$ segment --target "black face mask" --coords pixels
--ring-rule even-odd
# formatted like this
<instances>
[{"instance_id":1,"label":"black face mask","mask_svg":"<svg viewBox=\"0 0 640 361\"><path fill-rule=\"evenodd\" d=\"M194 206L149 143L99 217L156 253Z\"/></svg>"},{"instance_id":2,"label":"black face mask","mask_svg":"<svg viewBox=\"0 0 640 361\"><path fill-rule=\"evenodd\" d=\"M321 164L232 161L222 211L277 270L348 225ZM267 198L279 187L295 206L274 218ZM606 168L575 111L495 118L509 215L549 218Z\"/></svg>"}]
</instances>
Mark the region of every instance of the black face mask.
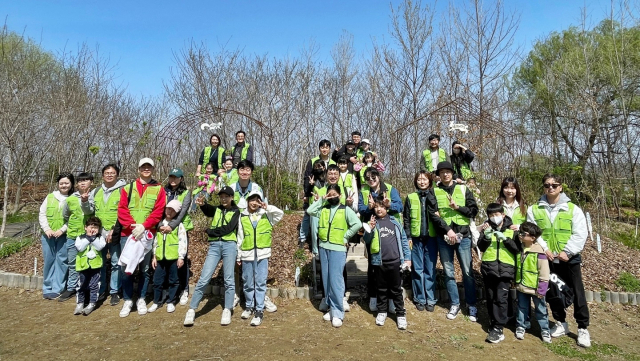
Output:
<instances>
[{"instance_id":1,"label":"black face mask","mask_svg":"<svg viewBox=\"0 0 640 361\"><path fill-rule=\"evenodd\" d=\"M315 176L319 176L323 174L324 172L324 170L322 169L313 169L313 175Z\"/></svg>"},{"instance_id":2,"label":"black face mask","mask_svg":"<svg viewBox=\"0 0 640 361\"><path fill-rule=\"evenodd\" d=\"M335 198L331 198L327 199L327 201L330 205L334 206L339 204L340 202L340 198L338 197L333 197Z\"/></svg>"}]
</instances>

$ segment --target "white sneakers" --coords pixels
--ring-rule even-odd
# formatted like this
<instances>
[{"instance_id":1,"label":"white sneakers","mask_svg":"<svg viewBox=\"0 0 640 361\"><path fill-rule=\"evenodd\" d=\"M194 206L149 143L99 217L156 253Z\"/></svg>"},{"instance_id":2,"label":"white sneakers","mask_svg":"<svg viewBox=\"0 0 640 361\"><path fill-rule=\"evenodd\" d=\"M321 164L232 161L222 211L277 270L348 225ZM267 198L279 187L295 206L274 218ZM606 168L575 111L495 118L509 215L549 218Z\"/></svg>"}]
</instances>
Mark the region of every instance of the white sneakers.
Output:
<instances>
[{"instance_id":1,"label":"white sneakers","mask_svg":"<svg viewBox=\"0 0 640 361\"><path fill-rule=\"evenodd\" d=\"M162 307L163 306L155 303L153 303L147 310L147 312L152 313L156 311L157 309ZM176 308L174 304L172 303L168 303L167 306L167 311L168 313L172 313L174 312Z\"/></svg>"},{"instance_id":2,"label":"white sneakers","mask_svg":"<svg viewBox=\"0 0 640 361\"><path fill-rule=\"evenodd\" d=\"M168 313L172 313L174 312L176 308L174 304L172 303L168 303L167 306L167 311Z\"/></svg>"},{"instance_id":3,"label":"white sneakers","mask_svg":"<svg viewBox=\"0 0 640 361\"><path fill-rule=\"evenodd\" d=\"M331 316L330 312L326 312L323 316L323 320L325 321L329 321L331 320Z\"/></svg>"},{"instance_id":4,"label":"white sneakers","mask_svg":"<svg viewBox=\"0 0 640 361\"><path fill-rule=\"evenodd\" d=\"M251 326L258 326L262 323L263 317L263 312L261 311L256 311L252 320L250 323Z\"/></svg>"},{"instance_id":5,"label":"white sneakers","mask_svg":"<svg viewBox=\"0 0 640 361\"><path fill-rule=\"evenodd\" d=\"M377 311L377 298L373 297L371 297L369 301L369 307L370 311L375 312Z\"/></svg>"},{"instance_id":6,"label":"white sneakers","mask_svg":"<svg viewBox=\"0 0 640 361\"><path fill-rule=\"evenodd\" d=\"M407 328L407 322L406 317L397 317L397 328L400 330L406 330Z\"/></svg>"},{"instance_id":7,"label":"white sneakers","mask_svg":"<svg viewBox=\"0 0 640 361\"><path fill-rule=\"evenodd\" d=\"M338 328L342 326L343 322L341 319L337 318L332 318L332 326Z\"/></svg>"},{"instance_id":8,"label":"white sneakers","mask_svg":"<svg viewBox=\"0 0 640 361\"><path fill-rule=\"evenodd\" d=\"M233 306L231 307L235 308L239 305L240 301L240 299L238 295L236 294L234 294L234 297Z\"/></svg>"},{"instance_id":9,"label":"white sneakers","mask_svg":"<svg viewBox=\"0 0 640 361\"><path fill-rule=\"evenodd\" d=\"M82 314L84 308L84 304L82 303L78 303L75 308L74 311L74 315L78 315Z\"/></svg>"},{"instance_id":10,"label":"white sneakers","mask_svg":"<svg viewBox=\"0 0 640 361\"><path fill-rule=\"evenodd\" d=\"M551 336L555 338L560 337L567 334L569 330L568 328L568 324L565 322L556 322L551 328L550 330Z\"/></svg>"},{"instance_id":11,"label":"white sneakers","mask_svg":"<svg viewBox=\"0 0 640 361\"><path fill-rule=\"evenodd\" d=\"M222 313L221 321L221 325L226 326L224 325L229 325L231 322L231 310L225 308Z\"/></svg>"},{"instance_id":12,"label":"white sneakers","mask_svg":"<svg viewBox=\"0 0 640 361\"><path fill-rule=\"evenodd\" d=\"M548 343L552 343L552 340L551 335L549 331L542 331L541 333L541 337L543 341L543 342ZM522 335L523 337L521 338L524 338L524 334Z\"/></svg>"},{"instance_id":13,"label":"white sneakers","mask_svg":"<svg viewBox=\"0 0 640 361\"><path fill-rule=\"evenodd\" d=\"M144 315L148 312L145 300L143 298L139 298L136 304L138 314L140 315Z\"/></svg>"},{"instance_id":14,"label":"white sneakers","mask_svg":"<svg viewBox=\"0 0 640 361\"><path fill-rule=\"evenodd\" d=\"M251 308L247 308L242 312L241 317L243 319L248 319L252 316L253 312L253 309Z\"/></svg>"},{"instance_id":15,"label":"white sneakers","mask_svg":"<svg viewBox=\"0 0 640 361\"><path fill-rule=\"evenodd\" d=\"M161 307L161 306L155 303L154 303L148 308L147 312L152 313L156 311L157 309Z\"/></svg>"},{"instance_id":16,"label":"white sneakers","mask_svg":"<svg viewBox=\"0 0 640 361\"><path fill-rule=\"evenodd\" d=\"M375 320L376 325L381 326L383 326L385 322L387 317L387 313L383 312L379 312L376 317L376 322Z\"/></svg>"},{"instance_id":17,"label":"white sneakers","mask_svg":"<svg viewBox=\"0 0 640 361\"><path fill-rule=\"evenodd\" d=\"M193 309L189 309L187 312L185 319L183 323L184 326L191 326L194 324L195 314L195 310Z\"/></svg>"},{"instance_id":18,"label":"white sneakers","mask_svg":"<svg viewBox=\"0 0 640 361\"><path fill-rule=\"evenodd\" d=\"M131 310L133 306L133 301L131 300L125 300L123 307L120 312L119 315L121 317L127 317L130 313Z\"/></svg>"},{"instance_id":19,"label":"white sneakers","mask_svg":"<svg viewBox=\"0 0 640 361\"><path fill-rule=\"evenodd\" d=\"M319 310L322 312L327 312L329 308L327 303L326 302L326 298L323 297L321 301L319 306Z\"/></svg>"},{"instance_id":20,"label":"white sneakers","mask_svg":"<svg viewBox=\"0 0 640 361\"><path fill-rule=\"evenodd\" d=\"M515 333L515 337L519 340L523 340L525 336L525 328L521 327L517 327ZM543 332L543 336L544 338L544 334Z\"/></svg>"},{"instance_id":21,"label":"white sneakers","mask_svg":"<svg viewBox=\"0 0 640 361\"><path fill-rule=\"evenodd\" d=\"M472 322L477 322L477 312L478 312L476 307L474 306L469 306L469 320Z\"/></svg>"},{"instance_id":22,"label":"white sneakers","mask_svg":"<svg viewBox=\"0 0 640 361\"><path fill-rule=\"evenodd\" d=\"M344 297L343 300L343 308L344 312L349 312L350 310L350 306L348 302L348 298L346 297Z\"/></svg>"},{"instance_id":23,"label":"white sneakers","mask_svg":"<svg viewBox=\"0 0 640 361\"><path fill-rule=\"evenodd\" d=\"M265 296L264 305L264 310L266 310L268 312L272 313L277 311L277 307L272 301L269 296Z\"/></svg>"},{"instance_id":24,"label":"white sneakers","mask_svg":"<svg viewBox=\"0 0 640 361\"><path fill-rule=\"evenodd\" d=\"M577 345L583 347L587 348L591 346L590 335L587 329L579 328L578 327L578 332Z\"/></svg>"},{"instance_id":25,"label":"white sneakers","mask_svg":"<svg viewBox=\"0 0 640 361\"><path fill-rule=\"evenodd\" d=\"M189 296L188 291L189 290L185 289L182 294L179 301L180 305L186 305L188 302Z\"/></svg>"},{"instance_id":26,"label":"white sneakers","mask_svg":"<svg viewBox=\"0 0 640 361\"><path fill-rule=\"evenodd\" d=\"M554 326L550 329L550 336L555 338L560 337L569 333L568 323L564 322L556 322ZM578 328L577 345L583 347L587 348L591 346L590 334L588 330L584 328ZM543 333L543 341L547 342L545 338ZM551 341L549 338L549 342Z\"/></svg>"},{"instance_id":27,"label":"white sneakers","mask_svg":"<svg viewBox=\"0 0 640 361\"><path fill-rule=\"evenodd\" d=\"M460 310L460 306L458 305L452 305L447 315L448 320L452 320L456 318Z\"/></svg>"}]
</instances>

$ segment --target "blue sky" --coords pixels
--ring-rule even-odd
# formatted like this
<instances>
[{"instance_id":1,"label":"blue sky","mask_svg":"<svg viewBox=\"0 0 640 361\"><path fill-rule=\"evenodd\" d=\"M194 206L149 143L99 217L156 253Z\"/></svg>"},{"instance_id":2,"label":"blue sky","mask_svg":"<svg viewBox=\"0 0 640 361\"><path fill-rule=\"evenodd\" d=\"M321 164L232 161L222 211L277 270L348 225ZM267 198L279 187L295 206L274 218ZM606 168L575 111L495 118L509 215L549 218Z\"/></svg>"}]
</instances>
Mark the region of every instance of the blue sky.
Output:
<instances>
[{"instance_id":1,"label":"blue sky","mask_svg":"<svg viewBox=\"0 0 640 361\"><path fill-rule=\"evenodd\" d=\"M178 1L61 1L0 0L0 12L10 30L26 34L51 52L73 51L82 43L99 50L101 55L109 58L118 82L126 86L133 95L157 96L163 93L162 82L170 78L170 69L175 65L174 54L187 47L190 41L205 43L213 52L223 46L229 49L242 49L247 54L267 54L271 57L297 56L302 48L312 40L319 48L318 57L325 62L330 62L330 51L344 31L353 35L355 50L364 55L371 49L372 39L381 42L388 38L388 29L390 22L390 2L378 0L322 0L310 1L274 0L252 1L242 0ZM606 15L610 8L609 0L505 0L506 6L520 13L521 19L516 41L527 51L533 42L552 31L558 31L580 22L581 8L586 6L592 22L596 23ZM437 5L440 9L446 9L447 1L439 1ZM394 7L401 2L393 0Z\"/></svg>"}]
</instances>

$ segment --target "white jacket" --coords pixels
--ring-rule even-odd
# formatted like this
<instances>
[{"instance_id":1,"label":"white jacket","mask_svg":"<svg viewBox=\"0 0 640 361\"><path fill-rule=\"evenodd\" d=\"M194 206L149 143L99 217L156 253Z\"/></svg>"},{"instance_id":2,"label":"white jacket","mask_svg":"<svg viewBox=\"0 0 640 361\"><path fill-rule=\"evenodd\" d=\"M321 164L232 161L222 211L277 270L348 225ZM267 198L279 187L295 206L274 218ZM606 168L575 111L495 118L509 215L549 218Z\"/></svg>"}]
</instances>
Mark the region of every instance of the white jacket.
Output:
<instances>
[{"instance_id":1,"label":"white jacket","mask_svg":"<svg viewBox=\"0 0 640 361\"><path fill-rule=\"evenodd\" d=\"M244 239L244 235L242 223L241 221L238 222L237 239L237 245L238 249L237 256L237 261L253 261L256 254L258 260L262 260L271 256L271 248L255 249L247 251L241 250L241 246ZM284 212L278 208L272 205L268 205L266 210L262 208L256 211L256 216L262 217L265 213L273 227L281 220L284 214ZM244 209L241 214L241 218L250 215L247 209Z\"/></svg>"},{"instance_id":2,"label":"white jacket","mask_svg":"<svg viewBox=\"0 0 640 361\"><path fill-rule=\"evenodd\" d=\"M123 272L128 275L132 274L135 270L138 264L143 260L145 255L151 250L154 238L152 233L147 230L141 240L137 241L133 235L129 236L122 250L117 264L124 268Z\"/></svg>"}]
</instances>

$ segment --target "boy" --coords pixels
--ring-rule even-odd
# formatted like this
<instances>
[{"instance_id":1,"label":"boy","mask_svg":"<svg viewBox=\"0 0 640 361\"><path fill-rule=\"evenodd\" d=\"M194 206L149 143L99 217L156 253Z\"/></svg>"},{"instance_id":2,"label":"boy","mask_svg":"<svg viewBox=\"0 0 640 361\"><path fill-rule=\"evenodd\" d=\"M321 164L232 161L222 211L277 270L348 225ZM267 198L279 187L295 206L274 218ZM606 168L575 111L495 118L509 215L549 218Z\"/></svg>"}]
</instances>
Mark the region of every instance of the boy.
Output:
<instances>
[{"instance_id":1,"label":"boy","mask_svg":"<svg viewBox=\"0 0 640 361\"><path fill-rule=\"evenodd\" d=\"M374 199L374 209L375 215L369 222L372 231L365 234L364 239L367 245L369 252L377 287L376 297L378 313L376 319L376 325L383 326L387 317L388 303L387 297L390 297L394 303L398 329L403 330L407 329L406 312L404 306L402 287L401 266L403 270L411 268L411 254L404 229L396 219L388 214L390 202L384 193Z\"/></svg>"},{"instance_id":2,"label":"boy","mask_svg":"<svg viewBox=\"0 0 640 361\"><path fill-rule=\"evenodd\" d=\"M520 225L520 229L518 235L522 244L522 253L517 257L516 280L515 278L518 301L518 312L517 319L516 338L520 340L524 339L525 329L530 328L529 315L531 299L533 299L535 310L535 315L541 330L542 340L546 343L551 343L551 335L549 327L548 314L546 306L545 297L549 284L550 270L547 257L541 246L537 243L537 239L542 235L542 230L536 225L530 222L526 222Z\"/></svg>"},{"instance_id":3,"label":"boy","mask_svg":"<svg viewBox=\"0 0 640 361\"><path fill-rule=\"evenodd\" d=\"M487 295L487 308L490 320L489 333L486 340L492 343L498 343L504 339L503 329L508 320L508 302L509 290L515 275L516 257L519 251L518 245L514 240L514 231L509 228L512 224L512 220L504 214L504 209L502 205L495 203L490 203L486 210L489 219L481 226L484 232L480 236L477 247L483 252L482 257L481 271Z\"/></svg>"},{"instance_id":4,"label":"boy","mask_svg":"<svg viewBox=\"0 0 640 361\"><path fill-rule=\"evenodd\" d=\"M164 281L168 281L169 288L167 306L167 312L171 313L175 311L175 307L176 295L179 285L178 269L184 266L187 249L187 233L182 221L171 233L165 234L158 232L156 235L153 246L154 257L152 260L152 266L155 271L153 280L154 296L154 302L147 312L153 312L161 306ZM159 225L159 227L168 225L179 213L182 207L182 203L179 200L175 199L168 203L165 209L165 218Z\"/></svg>"},{"instance_id":5,"label":"boy","mask_svg":"<svg viewBox=\"0 0 640 361\"><path fill-rule=\"evenodd\" d=\"M73 315L88 315L95 309L95 305L98 299L100 284L100 273L103 265L102 250L106 244L105 239L99 234L102 224L99 218L95 217L91 217L86 221L85 233L77 237L74 245L77 250L77 255L75 261L75 269L77 270L79 277L77 293L77 304ZM89 293L89 304L84 308L86 293Z\"/></svg>"}]
</instances>

